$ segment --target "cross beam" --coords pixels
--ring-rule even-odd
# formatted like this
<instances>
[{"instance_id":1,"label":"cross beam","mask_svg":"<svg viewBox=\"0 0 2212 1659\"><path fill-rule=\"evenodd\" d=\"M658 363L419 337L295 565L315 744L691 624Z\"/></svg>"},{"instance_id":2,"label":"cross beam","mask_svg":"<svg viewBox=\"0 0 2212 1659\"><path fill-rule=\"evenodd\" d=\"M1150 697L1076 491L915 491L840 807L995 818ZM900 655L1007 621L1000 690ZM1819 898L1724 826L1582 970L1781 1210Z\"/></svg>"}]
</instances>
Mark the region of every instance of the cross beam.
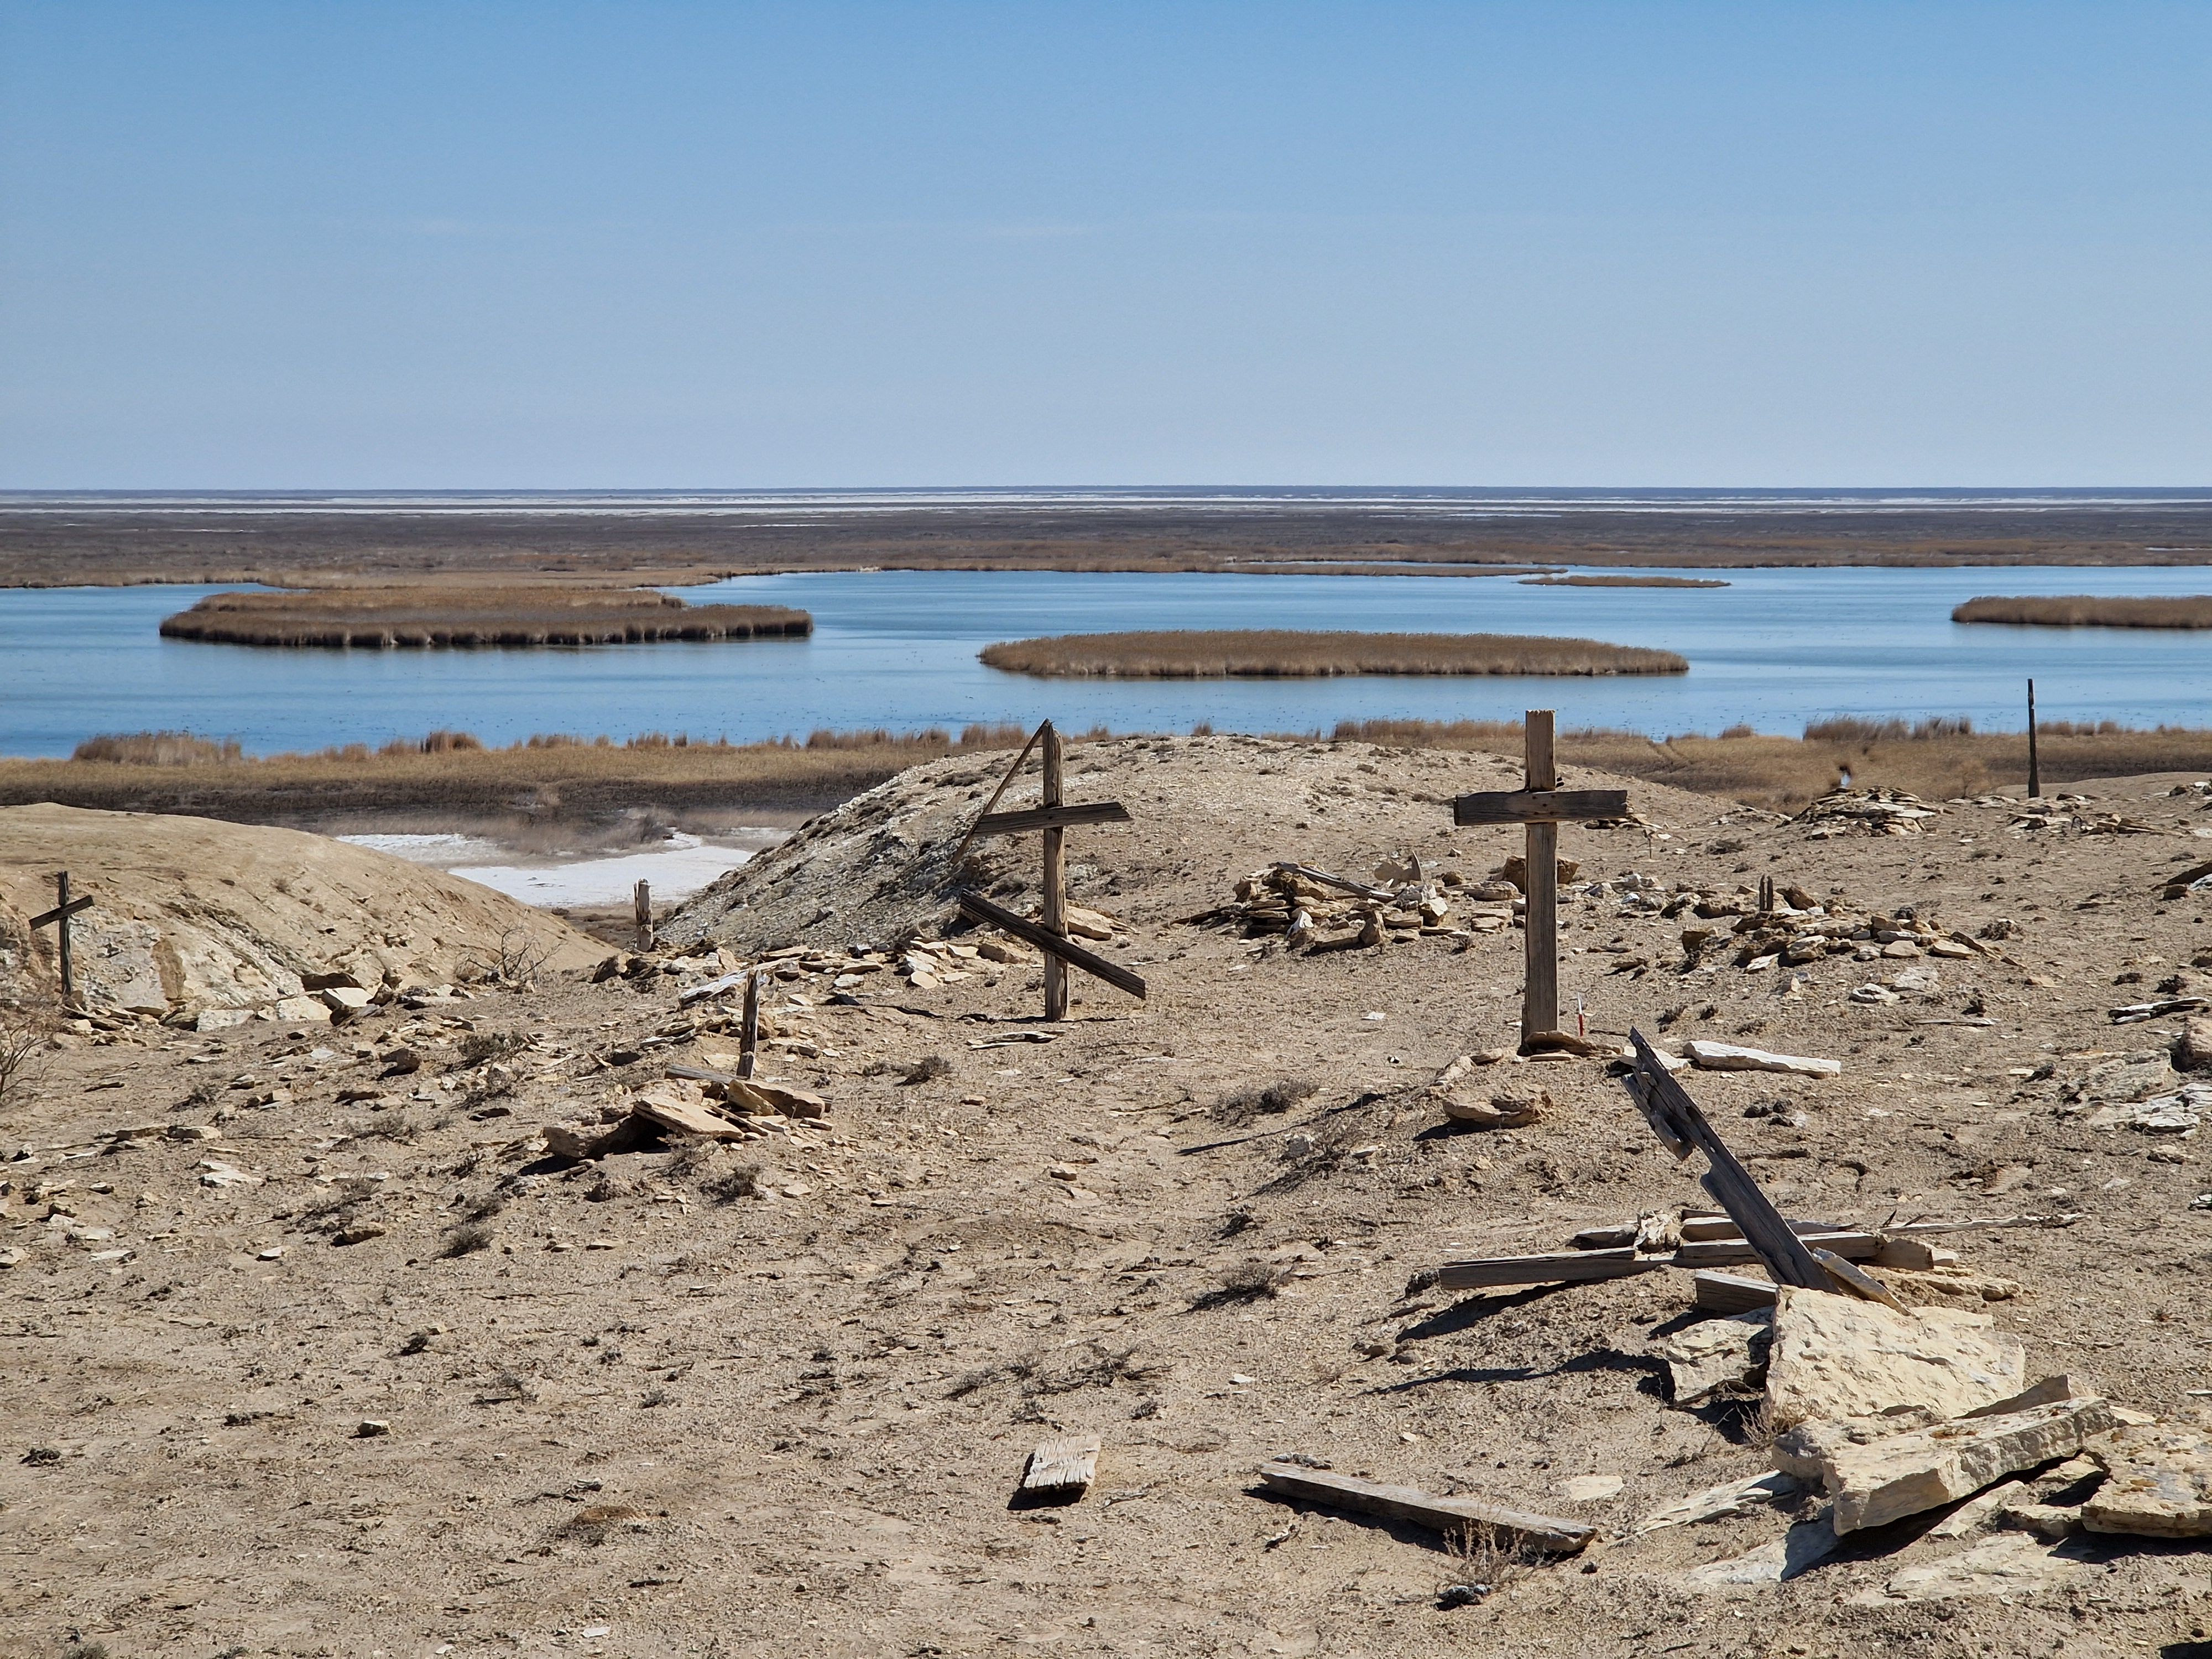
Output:
<instances>
[{"instance_id":1,"label":"cross beam","mask_svg":"<svg viewBox=\"0 0 2212 1659\"><path fill-rule=\"evenodd\" d=\"M1049 720L1033 733L956 848L951 860L956 868L969 845L980 837L1041 833L1043 859L1040 925L1030 923L969 891L959 896L963 912L1034 944L1044 952L1044 1018L1051 1022L1066 1018L1067 1011L1066 965L1078 966L1140 998L1146 994L1142 979L1066 942L1065 832L1070 827L1131 821L1121 802L1110 801L1070 805L1063 801L1062 739ZM1042 802L1037 808L1001 813L993 810L1031 750L1042 744Z\"/></svg>"},{"instance_id":2,"label":"cross beam","mask_svg":"<svg viewBox=\"0 0 2212 1659\"><path fill-rule=\"evenodd\" d=\"M33 930L52 925L57 928L59 971L64 1005L75 1004L75 994L70 917L90 907L94 901L89 895L71 899L70 874L65 871L57 872L58 904L52 908L32 918L28 925Z\"/></svg>"},{"instance_id":3,"label":"cross beam","mask_svg":"<svg viewBox=\"0 0 2212 1659\"><path fill-rule=\"evenodd\" d=\"M1558 982L1558 831L1561 823L1589 823L1626 817L1628 811L1626 790L1559 790L1555 754L1553 710L1529 710L1525 716L1526 788L1516 791L1475 793L1455 798L1454 821L1460 827L1522 823L1525 827L1525 982L1521 1042L1560 1029Z\"/></svg>"}]
</instances>

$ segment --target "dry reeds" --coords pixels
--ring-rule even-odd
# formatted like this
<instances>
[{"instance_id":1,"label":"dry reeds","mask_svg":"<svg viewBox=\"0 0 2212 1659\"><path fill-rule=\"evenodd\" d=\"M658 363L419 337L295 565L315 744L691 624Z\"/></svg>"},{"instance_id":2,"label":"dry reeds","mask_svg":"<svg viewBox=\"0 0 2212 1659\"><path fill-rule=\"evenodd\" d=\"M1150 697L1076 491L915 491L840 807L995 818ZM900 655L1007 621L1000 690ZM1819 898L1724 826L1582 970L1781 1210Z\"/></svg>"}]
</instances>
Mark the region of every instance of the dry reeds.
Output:
<instances>
[{"instance_id":1,"label":"dry reeds","mask_svg":"<svg viewBox=\"0 0 2212 1659\"><path fill-rule=\"evenodd\" d=\"M242 747L236 739L210 739L184 731L163 731L123 734L100 734L78 744L70 757L74 761L100 763L167 767L235 763L242 758Z\"/></svg>"},{"instance_id":2,"label":"dry reeds","mask_svg":"<svg viewBox=\"0 0 2212 1659\"><path fill-rule=\"evenodd\" d=\"M2212 629L2212 595L2165 597L2068 596L1977 597L1954 609L1951 620L1955 623L1984 623L2063 627L2102 627L2180 629Z\"/></svg>"},{"instance_id":3,"label":"dry reeds","mask_svg":"<svg viewBox=\"0 0 2212 1659\"><path fill-rule=\"evenodd\" d=\"M310 592L229 592L212 595L160 624L164 637L199 641L297 648L366 648L585 646L677 641L723 641L809 635L813 623L807 612L775 605L690 605L681 598L648 589L486 586L353 587Z\"/></svg>"},{"instance_id":4,"label":"dry reeds","mask_svg":"<svg viewBox=\"0 0 2212 1659\"><path fill-rule=\"evenodd\" d=\"M1177 678L1368 675L1581 676L1686 673L1687 661L1672 653L1579 639L1480 634L1446 635L1278 630L1176 630L1069 635L993 644L979 653L987 666L1036 676Z\"/></svg>"},{"instance_id":5,"label":"dry reeds","mask_svg":"<svg viewBox=\"0 0 2212 1659\"><path fill-rule=\"evenodd\" d=\"M1614 587L1681 588L1692 589L1723 588L1732 585L1727 580L1714 579L1697 579L1656 575L1601 575L1573 574L1535 576L1523 579L1519 585Z\"/></svg>"}]
</instances>

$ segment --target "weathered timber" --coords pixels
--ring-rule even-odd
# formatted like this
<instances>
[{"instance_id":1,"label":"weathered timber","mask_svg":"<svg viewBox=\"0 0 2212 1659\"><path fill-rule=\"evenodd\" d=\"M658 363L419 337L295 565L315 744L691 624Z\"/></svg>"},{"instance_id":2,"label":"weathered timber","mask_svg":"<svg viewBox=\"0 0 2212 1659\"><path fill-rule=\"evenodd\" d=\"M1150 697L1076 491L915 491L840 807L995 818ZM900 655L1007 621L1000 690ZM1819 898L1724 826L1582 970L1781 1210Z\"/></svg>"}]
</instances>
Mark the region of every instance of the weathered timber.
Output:
<instances>
[{"instance_id":1,"label":"weathered timber","mask_svg":"<svg viewBox=\"0 0 2212 1659\"><path fill-rule=\"evenodd\" d=\"M1439 1288L1454 1291L1533 1284L1593 1282L1663 1269L1693 1270L1765 1262L1760 1252L1747 1241L1725 1239L1685 1243L1670 1254L1639 1254L1632 1248L1591 1249L1446 1262L1439 1270ZM1869 1259L1881 1246L1881 1236L1869 1233L1808 1234L1804 1243L1829 1250L1846 1261ZM1822 1291L1834 1288L1823 1274Z\"/></svg>"},{"instance_id":2,"label":"weathered timber","mask_svg":"<svg viewBox=\"0 0 2212 1659\"><path fill-rule=\"evenodd\" d=\"M1640 1030L1632 1028L1630 1037L1638 1056L1637 1068L1621 1079L1639 1110L1679 1159L1693 1149L1705 1154L1710 1166L1699 1184L1735 1220L1745 1239L1777 1282L1809 1290L1835 1291L1834 1280L1778 1213L1753 1177L1723 1143L1693 1099L1671 1075Z\"/></svg>"},{"instance_id":3,"label":"weathered timber","mask_svg":"<svg viewBox=\"0 0 2212 1659\"><path fill-rule=\"evenodd\" d=\"M1775 1306L1778 1288L1771 1282L1717 1271L1700 1271L1693 1275L1693 1304L1704 1311L1731 1315Z\"/></svg>"},{"instance_id":4,"label":"weathered timber","mask_svg":"<svg viewBox=\"0 0 2212 1659\"><path fill-rule=\"evenodd\" d=\"M757 969L746 975L742 1007L740 1031L740 1050L738 1072L738 1078L749 1079L753 1077L757 1063L762 980L761 973Z\"/></svg>"},{"instance_id":5,"label":"weathered timber","mask_svg":"<svg viewBox=\"0 0 2212 1659\"><path fill-rule=\"evenodd\" d=\"M1595 1535L1595 1528L1576 1521L1513 1510L1468 1497L1439 1497L1411 1487L1388 1485L1282 1462L1263 1464L1259 1474L1269 1493L1413 1522L1448 1534L1480 1534L1508 1546L1524 1547L1550 1554L1571 1554L1583 1549Z\"/></svg>"},{"instance_id":6,"label":"weathered timber","mask_svg":"<svg viewBox=\"0 0 2212 1659\"><path fill-rule=\"evenodd\" d=\"M1046 952L1048 960L1059 959L1140 999L1146 997L1146 982L1140 976L994 903L973 890L963 890L958 896L959 908L971 919L998 927Z\"/></svg>"},{"instance_id":7,"label":"weathered timber","mask_svg":"<svg viewBox=\"0 0 2212 1659\"><path fill-rule=\"evenodd\" d=\"M1064 1496L1083 1492L1094 1480L1100 1442L1096 1435L1042 1442L1030 1453L1019 1490L1027 1494Z\"/></svg>"},{"instance_id":8,"label":"weathered timber","mask_svg":"<svg viewBox=\"0 0 2212 1659\"><path fill-rule=\"evenodd\" d=\"M1392 890L1361 883L1293 862L1277 860L1271 866L1273 869L1302 878L1316 884L1378 902L1389 901L1395 896Z\"/></svg>"},{"instance_id":9,"label":"weathered timber","mask_svg":"<svg viewBox=\"0 0 2212 1659\"><path fill-rule=\"evenodd\" d=\"M1532 787L1519 791L1474 793L1457 797L1454 802L1455 824L1462 827L1495 826L1522 823L1588 823L1625 817L1628 811L1626 790L1589 790L1571 791Z\"/></svg>"},{"instance_id":10,"label":"weathered timber","mask_svg":"<svg viewBox=\"0 0 2212 1659\"><path fill-rule=\"evenodd\" d=\"M1041 724L1033 732L1001 777L975 823L972 824L955 848L948 862L948 868L957 869L962 857L974 839L981 819L991 815L1006 790L1020 770L1028 756L1050 725L1048 721Z\"/></svg>"},{"instance_id":11,"label":"weathered timber","mask_svg":"<svg viewBox=\"0 0 2212 1659\"><path fill-rule=\"evenodd\" d=\"M1693 1214L1683 1217L1679 1237L1686 1243L1741 1237L1741 1229L1734 1220L1723 1215ZM1635 1224L1589 1228L1574 1234L1571 1242L1577 1249L1605 1249L1634 1243L1639 1229ZM1856 1230L1842 1224L1800 1218L1787 1218L1787 1224L1798 1234L1850 1232Z\"/></svg>"},{"instance_id":12,"label":"weathered timber","mask_svg":"<svg viewBox=\"0 0 2212 1659\"><path fill-rule=\"evenodd\" d=\"M641 951L652 950L653 940L652 921L653 915L649 882L641 878L636 882L634 892L634 917L635 933L635 948Z\"/></svg>"},{"instance_id":13,"label":"weathered timber","mask_svg":"<svg viewBox=\"0 0 2212 1659\"><path fill-rule=\"evenodd\" d=\"M1127 809L1116 800L1047 806L988 815L976 821L974 833L979 837L1003 836L1131 821Z\"/></svg>"},{"instance_id":14,"label":"weathered timber","mask_svg":"<svg viewBox=\"0 0 2212 1659\"><path fill-rule=\"evenodd\" d=\"M90 896L71 899L70 874L64 870L55 876L58 898L56 906L32 919L28 925L33 929L52 925L57 931L58 967L64 1006L74 1005L76 1000L74 981L73 955L70 918L92 904Z\"/></svg>"},{"instance_id":15,"label":"weathered timber","mask_svg":"<svg viewBox=\"0 0 2212 1659\"><path fill-rule=\"evenodd\" d=\"M1039 919L1044 932L1064 941L1066 938L1065 830L1048 827L1042 834L1043 866ZM1063 757L1060 734L1049 720L1042 726L1042 806L1049 811L1063 805ZM1064 963L1056 956L1048 954L1042 967L1044 1017L1048 1022L1065 1019L1069 999Z\"/></svg>"},{"instance_id":16,"label":"weathered timber","mask_svg":"<svg viewBox=\"0 0 2212 1659\"><path fill-rule=\"evenodd\" d=\"M1521 1035L1524 1044L1533 1034L1559 1030L1558 978L1558 823L1554 821L1531 821L1525 827L1524 998ZM1526 780L1529 793L1551 793L1558 789L1553 710L1530 710L1525 715Z\"/></svg>"}]
</instances>

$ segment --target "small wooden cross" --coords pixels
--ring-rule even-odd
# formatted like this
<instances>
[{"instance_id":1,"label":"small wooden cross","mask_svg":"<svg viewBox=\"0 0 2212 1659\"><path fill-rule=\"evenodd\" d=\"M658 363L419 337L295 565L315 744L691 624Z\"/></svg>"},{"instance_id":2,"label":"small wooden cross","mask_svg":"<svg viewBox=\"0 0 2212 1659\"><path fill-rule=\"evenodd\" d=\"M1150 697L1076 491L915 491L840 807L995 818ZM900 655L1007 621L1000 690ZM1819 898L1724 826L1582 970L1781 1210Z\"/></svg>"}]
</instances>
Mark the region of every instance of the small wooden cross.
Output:
<instances>
[{"instance_id":1,"label":"small wooden cross","mask_svg":"<svg viewBox=\"0 0 2212 1659\"><path fill-rule=\"evenodd\" d=\"M1526 789L1519 791L1476 793L1455 799L1455 823L1461 826L1525 824L1525 982L1521 1042L1560 1030L1558 982L1558 830L1562 822L1590 822L1627 816L1626 790L1559 791L1554 750L1554 712L1532 709L1525 714Z\"/></svg>"},{"instance_id":2,"label":"small wooden cross","mask_svg":"<svg viewBox=\"0 0 2212 1659\"><path fill-rule=\"evenodd\" d=\"M1130 820L1121 803L1109 801L1070 805L1063 802L1061 739L1049 720L1036 730L953 853L953 866L977 837L1042 832L1043 873L1040 924L1028 921L968 889L957 899L963 914L1028 941L1044 953L1044 1018L1054 1022L1066 1018L1067 1010L1066 966L1075 966L1142 1000L1147 993L1142 978L1070 942L1066 938L1065 833L1069 827ZM1038 808L1000 813L993 810L1034 747L1042 743L1043 798Z\"/></svg>"},{"instance_id":3,"label":"small wooden cross","mask_svg":"<svg viewBox=\"0 0 2212 1659\"><path fill-rule=\"evenodd\" d=\"M91 906L94 901L89 896L70 898L70 878L66 871L57 872L58 906L31 919L28 926L34 930L52 924L57 927L60 975L64 1005L74 1005L76 1000L74 984L70 917Z\"/></svg>"}]
</instances>

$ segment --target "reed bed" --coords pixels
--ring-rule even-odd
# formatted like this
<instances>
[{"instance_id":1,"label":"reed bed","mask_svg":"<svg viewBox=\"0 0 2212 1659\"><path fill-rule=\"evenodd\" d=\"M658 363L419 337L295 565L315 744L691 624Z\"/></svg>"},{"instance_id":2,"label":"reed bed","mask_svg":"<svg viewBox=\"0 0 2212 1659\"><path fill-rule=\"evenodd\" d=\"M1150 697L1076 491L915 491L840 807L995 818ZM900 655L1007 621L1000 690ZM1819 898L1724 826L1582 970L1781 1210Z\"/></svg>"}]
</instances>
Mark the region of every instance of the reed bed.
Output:
<instances>
[{"instance_id":1,"label":"reed bed","mask_svg":"<svg viewBox=\"0 0 2212 1659\"><path fill-rule=\"evenodd\" d=\"M162 636L198 641L292 648L445 648L586 646L681 641L714 641L807 636L813 627L809 613L778 605L690 605L678 597L648 589L486 586L352 587L307 592L230 592L212 595L160 624Z\"/></svg>"},{"instance_id":2,"label":"reed bed","mask_svg":"<svg viewBox=\"0 0 2212 1659\"><path fill-rule=\"evenodd\" d=\"M1598 587L1700 588L1724 588L1731 585L1728 580L1665 576L1564 574L1534 576L1523 579L1519 585Z\"/></svg>"},{"instance_id":3,"label":"reed bed","mask_svg":"<svg viewBox=\"0 0 2212 1659\"><path fill-rule=\"evenodd\" d=\"M1579 676L1687 672L1686 659L1672 653L1579 639L1480 634L1462 635L1266 630L1173 630L1069 635L996 643L979 653L987 666L1033 676L1182 678L1369 675L1469 676Z\"/></svg>"},{"instance_id":4,"label":"reed bed","mask_svg":"<svg viewBox=\"0 0 2212 1659\"><path fill-rule=\"evenodd\" d=\"M2104 627L2177 629L2212 629L2212 595L2165 597L2069 596L1977 597L1956 607L1952 613L1953 623L2063 627Z\"/></svg>"}]
</instances>

